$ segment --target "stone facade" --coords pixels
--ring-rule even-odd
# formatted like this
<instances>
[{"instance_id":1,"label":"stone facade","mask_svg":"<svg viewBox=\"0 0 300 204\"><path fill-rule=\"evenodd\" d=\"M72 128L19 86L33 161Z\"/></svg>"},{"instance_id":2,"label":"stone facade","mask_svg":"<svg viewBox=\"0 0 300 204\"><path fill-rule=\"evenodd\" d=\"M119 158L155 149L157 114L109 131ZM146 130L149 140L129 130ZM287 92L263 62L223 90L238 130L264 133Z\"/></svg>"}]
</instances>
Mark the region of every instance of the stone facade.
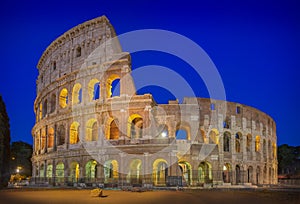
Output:
<instances>
[{"instance_id":1,"label":"stone facade","mask_svg":"<svg viewBox=\"0 0 300 204\"><path fill-rule=\"evenodd\" d=\"M138 185L159 186L202 186L208 184L228 185L245 183L260 184L277 184L276 125L272 118L259 110L242 104L203 98L185 98L182 104L172 100L167 104L157 104L151 94L136 95L134 83L130 75L131 69L130 55L122 51L118 42L107 41L117 35L105 15L74 27L52 42L43 54L38 64L39 74L37 81L37 95L34 105L36 116L36 123L32 130L34 145L32 161L33 167L33 178L35 182L49 182L56 185L74 185L78 183L101 184L116 186Z\"/></svg>"}]
</instances>

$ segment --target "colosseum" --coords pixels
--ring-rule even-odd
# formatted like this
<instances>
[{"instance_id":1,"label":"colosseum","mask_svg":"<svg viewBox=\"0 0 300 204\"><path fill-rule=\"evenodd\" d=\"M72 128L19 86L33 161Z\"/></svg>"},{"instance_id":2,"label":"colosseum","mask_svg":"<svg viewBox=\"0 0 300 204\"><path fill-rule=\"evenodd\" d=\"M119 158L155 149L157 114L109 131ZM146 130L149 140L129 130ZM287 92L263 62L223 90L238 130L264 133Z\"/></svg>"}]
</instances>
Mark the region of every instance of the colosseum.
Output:
<instances>
[{"instance_id":1,"label":"colosseum","mask_svg":"<svg viewBox=\"0 0 300 204\"><path fill-rule=\"evenodd\" d=\"M269 115L254 108L242 104L206 98L186 97L181 104L176 100L171 100L166 104L157 104L151 94L136 95L134 80L131 76L131 61L130 54L122 51L119 43L108 43L107 39L117 37L114 29L106 17L102 16L80 24L66 32L51 43L42 55L38 63L37 94L34 104L36 122L32 130L34 149L32 160L33 169L32 182L38 184L78 186L84 184L89 186L122 187L138 186L153 187L186 186L184 187L221 185L225 186L236 185L268 185L277 183L276 128L275 122Z\"/></svg>"}]
</instances>

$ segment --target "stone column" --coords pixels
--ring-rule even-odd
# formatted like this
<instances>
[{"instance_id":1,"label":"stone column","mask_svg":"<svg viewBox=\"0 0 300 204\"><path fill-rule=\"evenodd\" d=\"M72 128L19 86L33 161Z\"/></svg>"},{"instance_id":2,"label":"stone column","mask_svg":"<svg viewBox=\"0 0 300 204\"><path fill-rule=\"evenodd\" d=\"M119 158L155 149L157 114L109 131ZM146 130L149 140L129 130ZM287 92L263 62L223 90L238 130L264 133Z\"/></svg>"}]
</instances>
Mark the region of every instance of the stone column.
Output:
<instances>
[{"instance_id":1,"label":"stone column","mask_svg":"<svg viewBox=\"0 0 300 204\"><path fill-rule=\"evenodd\" d=\"M48 127L46 124L45 131L45 147L44 152L47 153L48 145Z\"/></svg>"},{"instance_id":2,"label":"stone column","mask_svg":"<svg viewBox=\"0 0 300 204\"><path fill-rule=\"evenodd\" d=\"M55 159L53 159L52 164L52 185L55 186L56 180L56 164Z\"/></svg>"}]
</instances>

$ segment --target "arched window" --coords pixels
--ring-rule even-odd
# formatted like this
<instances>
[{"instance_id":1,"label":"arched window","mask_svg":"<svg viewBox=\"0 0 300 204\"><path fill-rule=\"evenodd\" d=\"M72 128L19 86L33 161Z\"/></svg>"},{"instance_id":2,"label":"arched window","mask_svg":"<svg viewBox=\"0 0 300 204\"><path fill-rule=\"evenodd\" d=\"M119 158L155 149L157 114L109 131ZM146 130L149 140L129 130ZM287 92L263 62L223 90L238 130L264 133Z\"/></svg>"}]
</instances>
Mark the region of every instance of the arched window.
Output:
<instances>
[{"instance_id":1,"label":"arched window","mask_svg":"<svg viewBox=\"0 0 300 204\"><path fill-rule=\"evenodd\" d=\"M210 131L209 136L209 143L215 144L219 144L219 132L215 129L214 129Z\"/></svg>"},{"instance_id":2,"label":"arched window","mask_svg":"<svg viewBox=\"0 0 300 204\"><path fill-rule=\"evenodd\" d=\"M65 108L67 106L68 102L68 92L66 88L63 88L60 93L59 98L59 104L61 108Z\"/></svg>"},{"instance_id":3,"label":"arched window","mask_svg":"<svg viewBox=\"0 0 300 204\"><path fill-rule=\"evenodd\" d=\"M230 129L231 121L229 118L230 117L226 117L225 121L223 123L223 128Z\"/></svg>"},{"instance_id":4,"label":"arched window","mask_svg":"<svg viewBox=\"0 0 300 204\"><path fill-rule=\"evenodd\" d=\"M47 140L48 144L48 148L53 148L54 144L54 130L51 126L51 128L49 128L48 133L48 139Z\"/></svg>"},{"instance_id":5,"label":"arched window","mask_svg":"<svg viewBox=\"0 0 300 204\"><path fill-rule=\"evenodd\" d=\"M207 162L201 162L198 168L198 179L200 183L211 183L212 179L212 169L211 164L210 164Z\"/></svg>"},{"instance_id":6,"label":"arched window","mask_svg":"<svg viewBox=\"0 0 300 204\"><path fill-rule=\"evenodd\" d=\"M80 57L81 55L81 47L77 47L76 50L76 57Z\"/></svg>"},{"instance_id":7,"label":"arched window","mask_svg":"<svg viewBox=\"0 0 300 204\"><path fill-rule=\"evenodd\" d=\"M78 162L72 162L70 168L71 166L70 171L70 173L71 181L76 182L78 182L79 177L80 173L80 170Z\"/></svg>"},{"instance_id":8,"label":"arched window","mask_svg":"<svg viewBox=\"0 0 300 204\"><path fill-rule=\"evenodd\" d=\"M58 145L62 145L65 144L65 138L66 134L65 127L64 125L60 125L58 128L58 132L57 130L58 134L57 133L58 140L57 138Z\"/></svg>"},{"instance_id":9,"label":"arched window","mask_svg":"<svg viewBox=\"0 0 300 204\"><path fill-rule=\"evenodd\" d=\"M118 162L115 160L109 160L104 163L104 172L105 182L109 182L115 180L113 179L118 179Z\"/></svg>"},{"instance_id":10,"label":"arched window","mask_svg":"<svg viewBox=\"0 0 300 204\"><path fill-rule=\"evenodd\" d=\"M97 141L98 139L98 129L97 120L93 118L89 120L88 120L86 124L86 141Z\"/></svg>"},{"instance_id":11,"label":"arched window","mask_svg":"<svg viewBox=\"0 0 300 204\"><path fill-rule=\"evenodd\" d=\"M188 123L182 122L183 123L178 123L176 127L176 139L179 140L190 140L190 127Z\"/></svg>"},{"instance_id":12,"label":"arched window","mask_svg":"<svg viewBox=\"0 0 300 204\"><path fill-rule=\"evenodd\" d=\"M41 148L42 150L45 149L45 148L46 144L45 146L46 142L46 133L45 129L42 129L41 138Z\"/></svg>"},{"instance_id":13,"label":"arched window","mask_svg":"<svg viewBox=\"0 0 300 204\"><path fill-rule=\"evenodd\" d=\"M156 185L164 185L166 184L166 180L168 175L168 167L167 162L163 159L156 159L153 164L153 173L152 177L155 186Z\"/></svg>"},{"instance_id":14,"label":"arched window","mask_svg":"<svg viewBox=\"0 0 300 204\"><path fill-rule=\"evenodd\" d=\"M118 121L114 120L112 120L109 126L109 138L107 139L111 140L115 140L119 139L119 134Z\"/></svg>"},{"instance_id":15,"label":"arched window","mask_svg":"<svg viewBox=\"0 0 300 204\"><path fill-rule=\"evenodd\" d=\"M39 108L38 117L39 115L39 120L41 120L43 116L43 112L41 111L43 111L43 107L42 103L40 103Z\"/></svg>"},{"instance_id":16,"label":"arched window","mask_svg":"<svg viewBox=\"0 0 300 204\"><path fill-rule=\"evenodd\" d=\"M258 152L260 151L260 136L256 136L255 141L255 151Z\"/></svg>"},{"instance_id":17,"label":"arched window","mask_svg":"<svg viewBox=\"0 0 300 204\"><path fill-rule=\"evenodd\" d=\"M266 141L267 140L263 139L263 154L266 159L267 154L267 150Z\"/></svg>"},{"instance_id":18,"label":"arched window","mask_svg":"<svg viewBox=\"0 0 300 204\"><path fill-rule=\"evenodd\" d=\"M70 144L75 144L79 142L79 123L77 122L73 122L70 127L70 141L69 139Z\"/></svg>"},{"instance_id":19,"label":"arched window","mask_svg":"<svg viewBox=\"0 0 300 204\"><path fill-rule=\"evenodd\" d=\"M141 116L137 114L134 114L130 116L128 120L128 136L133 139L141 138L142 136L143 124L143 120Z\"/></svg>"},{"instance_id":20,"label":"arched window","mask_svg":"<svg viewBox=\"0 0 300 204\"><path fill-rule=\"evenodd\" d=\"M223 148L224 146L223 150L224 148L224 152L230 152L230 140L231 134L229 132L225 132L224 135Z\"/></svg>"},{"instance_id":21,"label":"arched window","mask_svg":"<svg viewBox=\"0 0 300 204\"><path fill-rule=\"evenodd\" d=\"M55 111L56 107L56 95L54 94L52 94L50 103L51 107L49 108L51 108L50 112L53 113Z\"/></svg>"},{"instance_id":22,"label":"arched window","mask_svg":"<svg viewBox=\"0 0 300 204\"><path fill-rule=\"evenodd\" d=\"M252 148L252 135L248 134L247 137L247 141L246 146L247 152L250 152Z\"/></svg>"},{"instance_id":23,"label":"arched window","mask_svg":"<svg viewBox=\"0 0 300 204\"><path fill-rule=\"evenodd\" d=\"M241 144L240 146L241 142L242 135L239 131L237 134L236 132L235 139L235 149L236 153L240 153L241 151L241 146L240 148Z\"/></svg>"},{"instance_id":24,"label":"arched window","mask_svg":"<svg viewBox=\"0 0 300 204\"><path fill-rule=\"evenodd\" d=\"M186 161L181 161L178 163L182 174L182 176L187 184L187 185L191 185L192 179L192 168L191 164Z\"/></svg>"},{"instance_id":25,"label":"arched window","mask_svg":"<svg viewBox=\"0 0 300 204\"><path fill-rule=\"evenodd\" d=\"M72 103L73 105L78 104L80 104L82 101L82 91L81 84L77 83L73 86L72 97Z\"/></svg>"},{"instance_id":26,"label":"arched window","mask_svg":"<svg viewBox=\"0 0 300 204\"><path fill-rule=\"evenodd\" d=\"M52 172L53 168L52 164L48 164L47 166L47 170L46 177L48 178L52 178Z\"/></svg>"},{"instance_id":27,"label":"arched window","mask_svg":"<svg viewBox=\"0 0 300 204\"><path fill-rule=\"evenodd\" d=\"M56 166L56 178L58 182L63 182L64 180L64 164L61 162L59 162Z\"/></svg>"},{"instance_id":28,"label":"arched window","mask_svg":"<svg viewBox=\"0 0 300 204\"><path fill-rule=\"evenodd\" d=\"M95 178L96 178L96 169L97 171L96 165L97 167L97 162L94 160L87 162L85 166L85 174L88 179Z\"/></svg>"},{"instance_id":29,"label":"arched window","mask_svg":"<svg viewBox=\"0 0 300 204\"><path fill-rule=\"evenodd\" d=\"M100 98L100 83L98 79L93 79L89 81L88 85L88 89L89 101L91 101L96 100Z\"/></svg>"},{"instance_id":30,"label":"arched window","mask_svg":"<svg viewBox=\"0 0 300 204\"><path fill-rule=\"evenodd\" d=\"M42 117L43 119L45 117L48 112L47 105L48 107L48 103L47 99L46 99L43 104Z\"/></svg>"},{"instance_id":31,"label":"arched window","mask_svg":"<svg viewBox=\"0 0 300 204\"><path fill-rule=\"evenodd\" d=\"M118 75L114 74L112 74L107 80L107 86L106 84L107 88L106 86L107 92L107 97L109 98L113 96L117 96L120 95L120 85L119 81L120 77ZM115 82L113 81L118 80Z\"/></svg>"},{"instance_id":32,"label":"arched window","mask_svg":"<svg viewBox=\"0 0 300 204\"><path fill-rule=\"evenodd\" d=\"M130 168L129 173L127 177L127 181L132 184L142 184L142 181L140 176L142 172L141 168L142 164L142 161L139 159L135 159L130 162Z\"/></svg>"}]
</instances>

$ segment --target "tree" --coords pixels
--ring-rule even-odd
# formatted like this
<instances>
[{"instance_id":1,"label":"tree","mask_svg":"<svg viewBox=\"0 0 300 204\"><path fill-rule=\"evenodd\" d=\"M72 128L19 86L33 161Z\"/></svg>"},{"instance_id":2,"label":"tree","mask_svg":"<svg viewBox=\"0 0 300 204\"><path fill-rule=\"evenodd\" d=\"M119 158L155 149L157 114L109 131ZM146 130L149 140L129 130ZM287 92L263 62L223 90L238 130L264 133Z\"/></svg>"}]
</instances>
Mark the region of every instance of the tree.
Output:
<instances>
[{"instance_id":1,"label":"tree","mask_svg":"<svg viewBox=\"0 0 300 204\"><path fill-rule=\"evenodd\" d=\"M299 147L290 146L286 144L282 145L281 144L278 148L278 173L281 174L296 174L297 172L297 165L299 162L300 153L299 149L300 147L298 146Z\"/></svg>"}]
</instances>

